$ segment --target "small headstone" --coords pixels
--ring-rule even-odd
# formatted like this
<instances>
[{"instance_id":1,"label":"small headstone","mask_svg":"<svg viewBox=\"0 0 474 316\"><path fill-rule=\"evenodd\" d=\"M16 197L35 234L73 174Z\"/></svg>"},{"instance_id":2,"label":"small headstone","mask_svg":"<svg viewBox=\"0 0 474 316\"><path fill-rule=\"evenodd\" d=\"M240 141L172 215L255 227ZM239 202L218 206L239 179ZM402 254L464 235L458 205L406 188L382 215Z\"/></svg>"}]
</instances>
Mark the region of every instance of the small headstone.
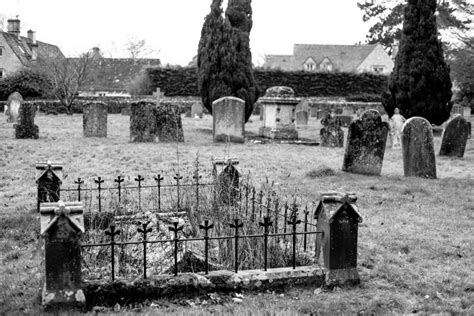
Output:
<instances>
[{"instance_id":1,"label":"small headstone","mask_svg":"<svg viewBox=\"0 0 474 316\"><path fill-rule=\"evenodd\" d=\"M15 132L15 138L20 139L28 139L26 138L38 139L39 135L39 130L38 126L34 124L34 120L36 113L37 108L35 104L29 103L24 103L20 105L19 114L19 120L18 124L14 124Z\"/></svg>"},{"instance_id":2,"label":"small headstone","mask_svg":"<svg viewBox=\"0 0 474 316\"><path fill-rule=\"evenodd\" d=\"M307 111L301 110L299 111L297 111L295 115L296 115L296 124L297 126L301 126L308 125L309 114Z\"/></svg>"},{"instance_id":3,"label":"small headstone","mask_svg":"<svg viewBox=\"0 0 474 316\"><path fill-rule=\"evenodd\" d=\"M343 171L362 174L376 175L380 175L383 161L389 127L388 123L382 121L379 112L375 110L368 110L362 114L361 118L351 123L349 128L346 148L343 165Z\"/></svg>"},{"instance_id":4,"label":"small headstone","mask_svg":"<svg viewBox=\"0 0 474 316\"><path fill-rule=\"evenodd\" d=\"M425 119L421 117L412 117L406 121L402 128L401 136L403 157L404 173L405 176L412 176L436 179L436 163L434 150L432 128L429 122Z\"/></svg>"},{"instance_id":5,"label":"small headstone","mask_svg":"<svg viewBox=\"0 0 474 316\"><path fill-rule=\"evenodd\" d=\"M17 123L17 122L19 118L19 113L20 107L23 102L23 98L21 94L20 93L15 91L8 97L7 102L5 113L7 116L7 122Z\"/></svg>"},{"instance_id":6,"label":"small headstone","mask_svg":"<svg viewBox=\"0 0 474 316\"><path fill-rule=\"evenodd\" d=\"M156 131L160 142L184 142L184 137L182 124L181 117L179 109L171 104L162 104L153 109L154 116L156 121Z\"/></svg>"},{"instance_id":7,"label":"small headstone","mask_svg":"<svg viewBox=\"0 0 474 316\"><path fill-rule=\"evenodd\" d=\"M197 102L193 104L191 108L191 117L193 118L197 118L202 119L203 117L203 107L201 103L199 102Z\"/></svg>"},{"instance_id":8,"label":"small headstone","mask_svg":"<svg viewBox=\"0 0 474 316\"><path fill-rule=\"evenodd\" d=\"M224 97L216 100L212 103L213 127L213 138L214 142L231 142L244 143L245 106L245 101L235 97Z\"/></svg>"},{"instance_id":9,"label":"small headstone","mask_svg":"<svg viewBox=\"0 0 474 316\"><path fill-rule=\"evenodd\" d=\"M448 123L444 131L440 151L440 156L456 156L462 158L464 154L469 133L469 129L468 122L461 116L457 116Z\"/></svg>"},{"instance_id":10,"label":"small headstone","mask_svg":"<svg viewBox=\"0 0 474 316\"><path fill-rule=\"evenodd\" d=\"M238 198L239 188L239 179L240 175L239 173L232 163L226 165L222 172L218 175L217 179L217 183L216 187L219 194L220 199L219 199L221 203L228 204L234 204Z\"/></svg>"},{"instance_id":11,"label":"small headstone","mask_svg":"<svg viewBox=\"0 0 474 316\"><path fill-rule=\"evenodd\" d=\"M95 102L83 105L83 131L84 137L107 137L107 118L108 112L106 103L100 102Z\"/></svg>"},{"instance_id":12,"label":"small headstone","mask_svg":"<svg viewBox=\"0 0 474 316\"><path fill-rule=\"evenodd\" d=\"M155 104L149 102L142 101L138 102L131 103L130 128L130 142L152 142L156 141L157 137L156 132L156 122L153 110L156 106Z\"/></svg>"},{"instance_id":13,"label":"small headstone","mask_svg":"<svg viewBox=\"0 0 474 316\"><path fill-rule=\"evenodd\" d=\"M344 133L341 127L342 124L338 118L332 113L328 113L321 121L323 128L320 130L321 146L326 147L343 147L344 137Z\"/></svg>"},{"instance_id":14,"label":"small headstone","mask_svg":"<svg viewBox=\"0 0 474 316\"><path fill-rule=\"evenodd\" d=\"M398 108L396 108L393 115L390 120L391 134L392 144L392 148L396 149L401 147L401 133L403 125L404 124L406 120L399 112Z\"/></svg>"}]
</instances>

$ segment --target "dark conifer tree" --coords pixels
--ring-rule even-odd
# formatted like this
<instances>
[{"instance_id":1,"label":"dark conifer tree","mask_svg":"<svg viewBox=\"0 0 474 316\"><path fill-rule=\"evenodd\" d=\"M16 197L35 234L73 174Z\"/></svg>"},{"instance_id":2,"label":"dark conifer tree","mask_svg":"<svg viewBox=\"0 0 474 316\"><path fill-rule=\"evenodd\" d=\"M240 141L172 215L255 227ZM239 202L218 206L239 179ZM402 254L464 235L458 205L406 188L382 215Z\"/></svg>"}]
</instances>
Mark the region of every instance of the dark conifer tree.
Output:
<instances>
[{"instance_id":1,"label":"dark conifer tree","mask_svg":"<svg viewBox=\"0 0 474 316\"><path fill-rule=\"evenodd\" d=\"M449 73L449 68L446 63L443 54L442 46L439 40L435 15L436 7L436 0L409 0L405 9L402 34L399 51L395 60L395 65L389 81L389 91L383 94L382 99L383 105L389 116L393 116L394 108L399 107L401 114L408 118L415 116L420 116L425 118L433 124L439 125L448 119L452 107L451 98L452 94L451 90L452 86Z\"/></svg>"},{"instance_id":2,"label":"dark conifer tree","mask_svg":"<svg viewBox=\"0 0 474 316\"><path fill-rule=\"evenodd\" d=\"M233 95L242 99L246 102L246 122L252 113L254 103L258 97L258 90L255 83L252 72L251 55L249 43L249 36L252 25L252 12L250 4L251 0L230 0L226 12L226 20L222 15L222 0L213 0L211 6L211 12L206 18L202 28L198 51L197 68L198 85L204 106L212 113L212 102L220 97Z\"/></svg>"}]
</instances>

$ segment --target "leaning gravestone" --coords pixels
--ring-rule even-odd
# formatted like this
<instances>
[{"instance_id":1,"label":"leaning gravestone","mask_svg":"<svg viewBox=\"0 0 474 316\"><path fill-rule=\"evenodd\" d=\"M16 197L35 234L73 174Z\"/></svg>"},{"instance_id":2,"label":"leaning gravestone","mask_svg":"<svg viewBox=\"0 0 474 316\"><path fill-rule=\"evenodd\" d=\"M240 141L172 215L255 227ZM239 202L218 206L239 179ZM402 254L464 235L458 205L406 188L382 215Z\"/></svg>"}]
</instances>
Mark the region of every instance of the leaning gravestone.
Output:
<instances>
[{"instance_id":1,"label":"leaning gravestone","mask_svg":"<svg viewBox=\"0 0 474 316\"><path fill-rule=\"evenodd\" d=\"M375 175L380 175L382 167L389 126L388 122L383 122L379 113L377 110L367 110L362 114L361 118L351 123L349 127L347 142L343 165L343 171L362 174Z\"/></svg>"},{"instance_id":2,"label":"leaning gravestone","mask_svg":"<svg viewBox=\"0 0 474 316\"><path fill-rule=\"evenodd\" d=\"M202 119L203 117L203 107L201 103L199 102L197 102L193 104L191 108L191 117L193 118L197 118Z\"/></svg>"},{"instance_id":3,"label":"leaning gravestone","mask_svg":"<svg viewBox=\"0 0 474 316\"><path fill-rule=\"evenodd\" d=\"M457 116L448 123L444 131L440 151L440 156L456 156L462 158L464 154L468 137L469 132L469 128L468 123L462 116Z\"/></svg>"},{"instance_id":4,"label":"leaning gravestone","mask_svg":"<svg viewBox=\"0 0 474 316\"><path fill-rule=\"evenodd\" d=\"M130 142L152 142L156 141L157 137L156 132L156 122L153 110L156 106L154 103L143 101L138 102L131 103L130 124Z\"/></svg>"},{"instance_id":5,"label":"leaning gravestone","mask_svg":"<svg viewBox=\"0 0 474 316\"><path fill-rule=\"evenodd\" d=\"M184 136L183 131L182 122L179 109L171 104L166 104L162 103L153 109L156 125L156 129L159 141L162 142L184 142Z\"/></svg>"},{"instance_id":6,"label":"leaning gravestone","mask_svg":"<svg viewBox=\"0 0 474 316\"><path fill-rule=\"evenodd\" d=\"M28 139L26 138L38 139L39 135L39 130L38 126L34 124L34 120L36 113L37 108L35 104L29 103L24 103L20 105L19 114L19 119L17 124L14 124L15 132L15 138L20 139Z\"/></svg>"},{"instance_id":7,"label":"leaning gravestone","mask_svg":"<svg viewBox=\"0 0 474 316\"><path fill-rule=\"evenodd\" d=\"M402 147L404 171L405 176L413 176L436 179L436 165L434 149L432 128L429 122L425 119L421 117L412 117L405 122L402 128Z\"/></svg>"},{"instance_id":8,"label":"leaning gravestone","mask_svg":"<svg viewBox=\"0 0 474 316\"><path fill-rule=\"evenodd\" d=\"M297 111L295 115L296 117L296 125L299 126L308 125L309 114L308 112L304 110L299 110L301 111Z\"/></svg>"},{"instance_id":9,"label":"leaning gravestone","mask_svg":"<svg viewBox=\"0 0 474 316\"><path fill-rule=\"evenodd\" d=\"M108 112L106 103L100 102L94 102L83 105L83 131L84 137L107 137L107 118Z\"/></svg>"},{"instance_id":10,"label":"leaning gravestone","mask_svg":"<svg viewBox=\"0 0 474 316\"><path fill-rule=\"evenodd\" d=\"M235 97L224 97L216 100L212 103L213 127L213 136L214 142L230 142L243 143L244 141L245 108L245 101Z\"/></svg>"},{"instance_id":11,"label":"leaning gravestone","mask_svg":"<svg viewBox=\"0 0 474 316\"><path fill-rule=\"evenodd\" d=\"M337 117L332 113L328 113L325 118L321 119L321 123L324 127L320 130L321 146L326 147L343 147L344 133L341 127L342 124L338 117Z\"/></svg>"},{"instance_id":12,"label":"leaning gravestone","mask_svg":"<svg viewBox=\"0 0 474 316\"><path fill-rule=\"evenodd\" d=\"M19 111L20 107L23 102L23 98L21 94L19 92L15 91L8 97L6 106L7 122L17 123L19 116Z\"/></svg>"}]
</instances>

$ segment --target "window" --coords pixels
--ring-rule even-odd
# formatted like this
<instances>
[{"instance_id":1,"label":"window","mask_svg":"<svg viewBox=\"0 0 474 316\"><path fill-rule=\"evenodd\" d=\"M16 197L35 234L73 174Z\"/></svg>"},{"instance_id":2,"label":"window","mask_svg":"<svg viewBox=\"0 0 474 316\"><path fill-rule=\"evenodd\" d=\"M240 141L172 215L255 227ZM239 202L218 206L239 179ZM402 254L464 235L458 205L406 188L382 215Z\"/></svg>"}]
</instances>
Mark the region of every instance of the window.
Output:
<instances>
[{"instance_id":1,"label":"window","mask_svg":"<svg viewBox=\"0 0 474 316\"><path fill-rule=\"evenodd\" d=\"M321 62L319 66L322 71L332 72L333 68L333 65L331 61L328 57L325 57L322 62Z\"/></svg>"},{"instance_id":2,"label":"window","mask_svg":"<svg viewBox=\"0 0 474 316\"><path fill-rule=\"evenodd\" d=\"M384 67L382 66L373 66L372 68L373 72L378 73L383 73L384 71Z\"/></svg>"},{"instance_id":3,"label":"window","mask_svg":"<svg viewBox=\"0 0 474 316\"><path fill-rule=\"evenodd\" d=\"M316 64L314 60L310 57L304 62L304 70L307 71L315 71L316 69Z\"/></svg>"}]
</instances>

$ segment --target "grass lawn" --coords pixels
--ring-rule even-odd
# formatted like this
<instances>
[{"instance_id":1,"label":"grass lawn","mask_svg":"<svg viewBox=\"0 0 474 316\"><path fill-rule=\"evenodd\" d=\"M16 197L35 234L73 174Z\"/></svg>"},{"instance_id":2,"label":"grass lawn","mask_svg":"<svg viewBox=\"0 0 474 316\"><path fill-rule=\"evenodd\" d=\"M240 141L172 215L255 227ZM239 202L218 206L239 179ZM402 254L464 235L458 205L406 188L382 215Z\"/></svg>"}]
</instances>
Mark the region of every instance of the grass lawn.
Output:
<instances>
[{"instance_id":1,"label":"grass lawn","mask_svg":"<svg viewBox=\"0 0 474 316\"><path fill-rule=\"evenodd\" d=\"M195 298L185 301L158 301L134 308L129 306L126 311L170 314L227 313L262 314L269 310L281 314L318 313L324 314L345 313L385 314L390 313L443 312L474 314L474 140L469 140L464 158L437 157L438 180L404 178L401 151L387 148L381 177L375 177L341 172L344 149L282 144L213 144L212 139L212 117L206 116L202 121L183 117L185 143L179 144L179 168L191 167L196 157L209 169L211 157L221 158L225 155L238 158L240 162L239 169L244 173L250 172L255 182L260 184L268 178L281 187L311 200L316 200L321 192L333 190L342 191L354 191L358 197L358 205L364 220L359 229L359 248L358 267L361 278L361 287L328 291L312 288L295 288L283 293L243 293L242 302L234 302L231 296ZM73 179L100 176L109 180L118 175L149 175L178 168L176 144L129 144L129 116L109 115L107 139L89 138L82 137L82 116L40 116L35 119L41 133L38 140L14 140L12 125L2 118L0 125L0 314L12 312L37 313L41 310L39 300L42 274L42 252L39 241L39 220L36 211L35 163L49 160L63 162L65 183L72 183ZM301 137L316 139L319 132L319 123L311 117L310 125L299 130ZM334 169L336 176L314 177L314 170L324 166ZM247 132L256 134L261 124L257 117L252 117L253 122L246 125ZM441 138L435 138L435 151L439 152Z\"/></svg>"}]
</instances>

